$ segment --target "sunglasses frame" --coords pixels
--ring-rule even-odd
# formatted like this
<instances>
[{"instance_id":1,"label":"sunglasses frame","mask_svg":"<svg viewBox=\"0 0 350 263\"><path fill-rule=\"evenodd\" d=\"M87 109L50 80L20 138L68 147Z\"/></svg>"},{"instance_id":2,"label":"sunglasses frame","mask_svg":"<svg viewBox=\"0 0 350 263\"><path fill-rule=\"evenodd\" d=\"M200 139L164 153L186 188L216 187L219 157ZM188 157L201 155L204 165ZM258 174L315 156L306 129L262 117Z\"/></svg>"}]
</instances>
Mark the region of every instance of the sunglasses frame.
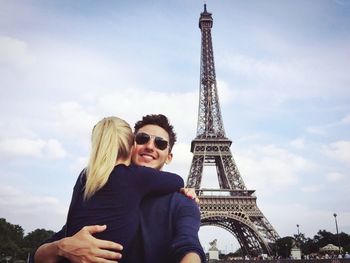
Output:
<instances>
[{"instance_id":1,"label":"sunglasses frame","mask_svg":"<svg viewBox=\"0 0 350 263\"><path fill-rule=\"evenodd\" d=\"M168 149L166 148L170 147L170 143L168 141L161 137L153 135L148 134L144 132L139 132L135 134L135 143L139 145L144 145L148 143L153 137L154 141L154 146L158 149L162 151ZM143 140L138 142L138 138L139 136L143 136L142 140L143 139L147 139L144 143ZM163 149L162 143L165 142L166 142L166 145Z\"/></svg>"}]
</instances>

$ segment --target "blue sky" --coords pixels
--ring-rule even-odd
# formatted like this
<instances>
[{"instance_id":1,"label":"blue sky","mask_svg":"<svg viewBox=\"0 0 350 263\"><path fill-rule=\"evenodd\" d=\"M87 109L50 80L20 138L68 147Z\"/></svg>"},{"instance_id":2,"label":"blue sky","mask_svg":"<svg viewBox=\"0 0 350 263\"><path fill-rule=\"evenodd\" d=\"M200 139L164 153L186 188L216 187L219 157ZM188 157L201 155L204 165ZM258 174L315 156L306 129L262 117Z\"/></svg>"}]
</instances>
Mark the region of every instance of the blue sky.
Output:
<instances>
[{"instance_id":1,"label":"blue sky","mask_svg":"<svg viewBox=\"0 0 350 263\"><path fill-rule=\"evenodd\" d=\"M200 43L199 16L203 9L203 2L195 0L161 1L17 1L0 1L0 179L0 216L15 224L21 224L27 233L37 228L58 230L64 222L75 178L86 163L89 149L89 136L94 123L104 116L118 115L132 124L144 114L163 113L169 116L177 131L179 140L174 149L174 160L166 169L181 174L186 180L192 158L189 145L196 134L199 83ZM233 141L231 149L246 186L256 190L258 206L281 236L292 235L297 232L296 224L300 224L300 231L310 238L322 228L335 233L333 213L338 213L339 230L350 233L349 183L350 153L350 73L350 2L346 0L275 1L207 0L207 9L213 14L214 24L212 31L218 90L226 135ZM202 227L200 235L204 248L216 237L222 250L236 249L238 245L226 231L212 227ZM218 181L209 169L203 177L202 187L215 187Z\"/></svg>"}]
</instances>

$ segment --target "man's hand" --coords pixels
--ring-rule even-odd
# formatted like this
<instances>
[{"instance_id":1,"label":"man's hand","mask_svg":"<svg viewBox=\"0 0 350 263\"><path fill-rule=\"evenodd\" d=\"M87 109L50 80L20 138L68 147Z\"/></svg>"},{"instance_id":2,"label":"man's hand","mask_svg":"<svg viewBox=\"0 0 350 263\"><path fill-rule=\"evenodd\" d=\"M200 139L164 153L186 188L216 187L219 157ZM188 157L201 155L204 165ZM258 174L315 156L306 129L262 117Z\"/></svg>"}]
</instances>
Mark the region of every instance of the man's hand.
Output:
<instances>
[{"instance_id":1,"label":"man's hand","mask_svg":"<svg viewBox=\"0 0 350 263\"><path fill-rule=\"evenodd\" d=\"M182 258L183 259L179 262L182 263L201 263L201 259L199 255L193 252L191 252L187 254Z\"/></svg>"},{"instance_id":2,"label":"man's hand","mask_svg":"<svg viewBox=\"0 0 350 263\"><path fill-rule=\"evenodd\" d=\"M123 256L119 253L115 251L121 251L123 248L120 244L109 241L101 240L96 238L91 235L95 233L102 232L106 229L105 225L103 226L95 225L93 226L87 226L82 228L81 230L71 237L67 237L57 241L58 253L59 256L64 257L68 259L73 263L90 263L95 262L106 263L115 262Z\"/></svg>"},{"instance_id":3,"label":"man's hand","mask_svg":"<svg viewBox=\"0 0 350 263\"><path fill-rule=\"evenodd\" d=\"M194 188L181 188L180 191L180 193L184 194L186 196L191 199L193 199L198 205L199 203L199 198L198 198Z\"/></svg>"}]
</instances>

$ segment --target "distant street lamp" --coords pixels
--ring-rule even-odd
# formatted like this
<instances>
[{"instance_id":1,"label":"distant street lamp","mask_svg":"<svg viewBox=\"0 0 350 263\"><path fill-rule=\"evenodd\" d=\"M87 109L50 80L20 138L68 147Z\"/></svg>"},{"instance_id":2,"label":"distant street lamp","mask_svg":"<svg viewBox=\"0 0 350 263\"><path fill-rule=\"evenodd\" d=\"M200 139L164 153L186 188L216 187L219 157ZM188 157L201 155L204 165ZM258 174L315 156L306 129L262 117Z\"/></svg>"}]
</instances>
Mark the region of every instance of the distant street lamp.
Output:
<instances>
[{"instance_id":1,"label":"distant street lamp","mask_svg":"<svg viewBox=\"0 0 350 263\"><path fill-rule=\"evenodd\" d=\"M295 225L297 226L297 230L298 236L298 238L300 234L299 229L299 224Z\"/></svg>"},{"instance_id":2,"label":"distant street lamp","mask_svg":"<svg viewBox=\"0 0 350 263\"><path fill-rule=\"evenodd\" d=\"M299 227L301 225L297 224L296 227L297 225L297 231L298 235L297 233L297 240L296 245L299 249L301 246L301 241Z\"/></svg>"},{"instance_id":3,"label":"distant street lamp","mask_svg":"<svg viewBox=\"0 0 350 263\"><path fill-rule=\"evenodd\" d=\"M338 243L339 255L341 253L340 242L338 229L337 218L336 219L337 215L335 212L333 215L335 219L335 221L337 236Z\"/></svg>"}]
</instances>

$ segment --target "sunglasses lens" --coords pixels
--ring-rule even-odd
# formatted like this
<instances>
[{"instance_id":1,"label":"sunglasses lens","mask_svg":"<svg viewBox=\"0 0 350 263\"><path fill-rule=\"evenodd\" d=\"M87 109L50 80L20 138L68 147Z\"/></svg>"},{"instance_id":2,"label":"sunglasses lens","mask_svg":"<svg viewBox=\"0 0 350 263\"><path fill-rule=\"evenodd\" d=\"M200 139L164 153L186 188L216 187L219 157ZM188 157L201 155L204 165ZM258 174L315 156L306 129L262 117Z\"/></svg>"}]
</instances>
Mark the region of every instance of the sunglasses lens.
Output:
<instances>
[{"instance_id":1,"label":"sunglasses lens","mask_svg":"<svg viewBox=\"0 0 350 263\"><path fill-rule=\"evenodd\" d=\"M145 133L141 132L136 134L135 139L136 144L141 145L147 144L150 141L151 137L151 136ZM160 137L154 137L154 143L155 147L161 150L165 150L168 146L168 142L162 138Z\"/></svg>"},{"instance_id":2,"label":"sunglasses lens","mask_svg":"<svg viewBox=\"0 0 350 263\"><path fill-rule=\"evenodd\" d=\"M165 150L167 148L168 144L169 143L165 140L159 137L156 137L154 141L156 147L161 150Z\"/></svg>"},{"instance_id":3,"label":"sunglasses lens","mask_svg":"<svg viewBox=\"0 0 350 263\"><path fill-rule=\"evenodd\" d=\"M140 145L142 145L148 143L149 139L150 141L150 136L148 134L144 133L138 133L137 135L136 133L135 139L136 143Z\"/></svg>"}]
</instances>

